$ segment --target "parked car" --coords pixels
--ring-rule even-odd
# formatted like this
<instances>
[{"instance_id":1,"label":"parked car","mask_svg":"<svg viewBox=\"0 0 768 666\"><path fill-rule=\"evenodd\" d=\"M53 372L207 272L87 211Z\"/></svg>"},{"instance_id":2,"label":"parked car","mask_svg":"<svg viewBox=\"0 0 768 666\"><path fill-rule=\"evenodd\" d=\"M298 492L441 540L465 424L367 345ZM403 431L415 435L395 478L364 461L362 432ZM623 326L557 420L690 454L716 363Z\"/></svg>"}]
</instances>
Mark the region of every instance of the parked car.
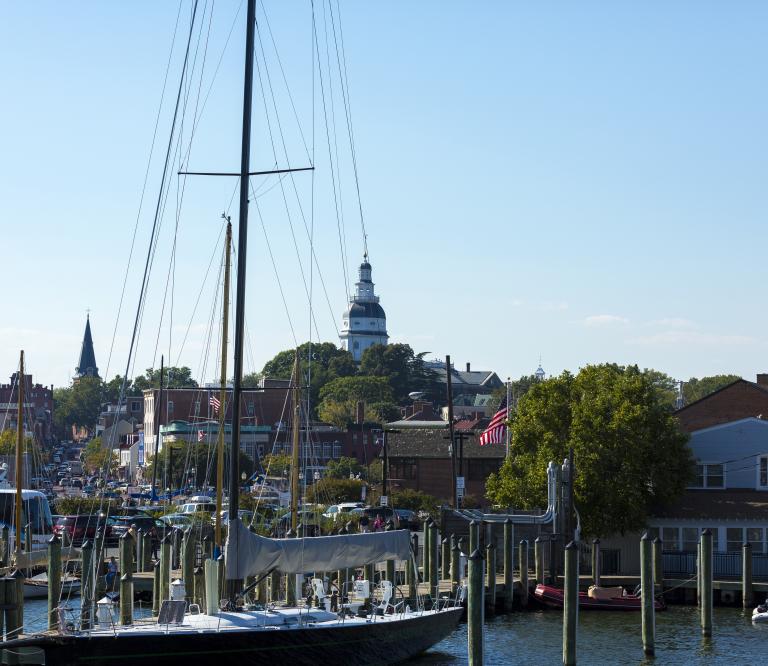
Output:
<instances>
[{"instance_id":1,"label":"parked car","mask_svg":"<svg viewBox=\"0 0 768 666\"><path fill-rule=\"evenodd\" d=\"M160 519L172 528L177 529L187 530L191 528L195 530L195 534L199 531L201 539L208 537L213 538L214 534L214 526L209 520L205 520L189 514L184 514L176 513L163 516Z\"/></svg>"},{"instance_id":2,"label":"parked car","mask_svg":"<svg viewBox=\"0 0 768 666\"><path fill-rule=\"evenodd\" d=\"M54 533L60 537L65 545L81 545L85 539L94 539L98 529L104 528L104 535L108 542L113 538L112 530L114 519L103 514L83 514L81 515L74 515L60 516L53 528Z\"/></svg>"},{"instance_id":3,"label":"parked car","mask_svg":"<svg viewBox=\"0 0 768 666\"><path fill-rule=\"evenodd\" d=\"M112 528L112 534L115 539L119 539L134 525L145 533L149 532L152 536L152 540L157 542L163 539L166 534L170 532L172 528L166 523L161 520L153 518L149 516L133 515L135 516L119 516L114 519L114 524Z\"/></svg>"},{"instance_id":4,"label":"parked car","mask_svg":"<svg viewBox=\"0 0 768 666\"><path fill-rule=\"evenodd\" d=\"M344 515L356 508L361 508L365 506L360 502L349 502L347 503L342 503L329 506L323 514L324 517L331 518L335 521L338 519L344 519Z\"/></svg>"},{"instance_id":5,"label":"parked car","mask_svg":"<svg viewBox=\"0 0 768 666\"><path fill-rule=\"evenodd\" d=\"M421 524L416 513L414 511L406 509L395 509L395 514L397 515L399 522L399 527L402 529L408 529L412 531L417 531L421 528Z\"/></svg>"},{"instance_id":6,"label":"parked car","mask_svg":"<svg viewBox=\"0 0 768 666\"><path fill-rule=\"evenodd\" d=\"M254 512L249 510L242 510L242 509L238 511L238 515L240 519L243 524L248 525L252 522L254 516ZM225 509L221 511L222 525L228 526L229 522L229 509Z\"/></svg>"}]
</instances>

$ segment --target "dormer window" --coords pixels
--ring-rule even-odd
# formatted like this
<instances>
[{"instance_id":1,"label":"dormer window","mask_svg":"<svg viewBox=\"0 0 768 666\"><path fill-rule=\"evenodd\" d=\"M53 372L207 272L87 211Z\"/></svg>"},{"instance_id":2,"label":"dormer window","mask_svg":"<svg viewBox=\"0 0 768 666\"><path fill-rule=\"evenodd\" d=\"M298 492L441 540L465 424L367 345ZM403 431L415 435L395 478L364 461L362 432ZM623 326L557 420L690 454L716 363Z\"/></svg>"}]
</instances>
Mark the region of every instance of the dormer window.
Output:
<instances>
[{"instance_id":1,"label":"dormer window","mask_svg":"<svg viewBox=\"0 0 768 666\"><path fill-rule=\"evenodd\" d=\"M697 463L696 468L696 481L690 488L725 488L724 477L724 465L721 463Z\"/></svg>"}]
</instances>

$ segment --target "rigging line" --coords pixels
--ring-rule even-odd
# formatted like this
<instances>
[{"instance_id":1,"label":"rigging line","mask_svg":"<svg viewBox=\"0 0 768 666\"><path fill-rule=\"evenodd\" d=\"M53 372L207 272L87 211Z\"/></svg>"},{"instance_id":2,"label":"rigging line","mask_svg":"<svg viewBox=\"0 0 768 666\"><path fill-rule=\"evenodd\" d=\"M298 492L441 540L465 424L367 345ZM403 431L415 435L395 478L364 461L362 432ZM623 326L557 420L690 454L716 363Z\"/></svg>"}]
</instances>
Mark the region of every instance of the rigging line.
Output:
<instances>
[{"instance_id":1,"label":"rigging line","mask_svg":"<svg viewBox=\"0 0 768 666\"><path fill-rule=\"evenodd\" d=\"M336 193L335 175L333 167L333 161L330 146L330 142L324 84L323 81L322 68L319 63L320 62L319 45L317 37L316 25L313 21L314 42L317 58L317 69L320 85L324 122L325 126L329 157L331 165L330 172L333 185L334 201L342 264L345 262L345 255L339 216L339 208ZM343 272L346 294L347 299L350 294L346 263L343 267Z\"/></svg>"},{"instance_id":2,"label":"rigging line","mask_svg":"<svg viewBox=\"0 0 768 666\"><path fill-rule=\"evenodd\" d=\"M281 281L278 272L276 264L263 219L260 207L257 200L254 201L256 209L264 235L267 248L273 268L288 322L291 330L291 334L295 345L298 346L296 335L291 316L288 307Z\"/></svg>"},{"instance_id":3,"label":"rigging line","mask_svg":"<svg viewBox=\"0 0 768 666\"><path fill-rule=\"evenodd\" d=\"M305 294L309 300L309 292L303 265L293 222L284 186L280 180L280 187L286 214L298 263ZM266 97L261 69L258 58L255 58L255 64L264 103L264 107L271 147L275 164L277 164L277 154L269 111L266 101ZM279 116L277 116L278 127L280 127ZM260 44L261 44L261 37L257 30ZM266 70L266 63L264 67Z\"/></svg>"},{"instance_id":4,"label":"rigging line","mask_svg":"<svg viewBox=\"0 0 768 666\"><path fill-rule=\"evenodd\" d=\"M180 0L169 53L154 127L148 159L141 191L139 204L133 231L121 293L118 304L118 309L109 352L105 376L108 376L121 313L128 281L128 277L132 260L139 223L143 206L150 169L155 146L161 113L163 105L178 28L183 0Z\"/></svg>"},{"instance_id":5,"label":"rigging line","mask_svg":"<svg viewBox=\"0 0 768 666\"><path fill-rule=\"evenodd\" d=\"M192 326L192 323L201 299L213 263L219 250L219 246L225 226L224 224L220 230L217 238L201 284L200 290L198 292L186 331L176 358L176 366L180 362L180 358Z\"/></svg>"},{"instance_id":6,"label":"rigging line","mask_svg":"<svg viewBox=\"0 0 768 666\"><path fill-rule=\"evenodd\" d=\"M328 38L327 14L324 1L323 6L323 14L325 41L326 64L328 73L328 87L329 93L328 97L330 105L331 115L331 123L336 164L336 171L338 175L338 184L339 214L341 222L343 245L343 264L346 276L346 270L349 265L347 245L346 242L347 235L345 226L344 205L344 198L342 188L343 179L341 173L341 164L339 158L336 117L335 109L333 83L333 76L330 61L330 48Z\"/></svg>"},{"instance_id":7,"label":"rigging line","mask_svg":"<svg viewBox=\"0 0 768 666\"><path fill-rule=\"evenodd\" d=\"M183 85L184 72L186 71L194 25L194 19L196 14L198 1L195 0L193 7L193 14L188 35L181 80L179 84L168 145L166 151L166 156L162 175L160 193L159 191L151 233L150 242L155 236L162 197L162 183L166 181L175 128L178 114L179 106ZM129 349L125 375L121 386L118 405L122 404L125 395L128 373L130 369L143 303L147 285L151 254L150 250L146 259L135 319Z\"/></svg>"},{"instance_id":8,"label":"rigging line","mask_svg":"<svg viewBox=\"0 0 768 666\"><path fill-rule=\"evenodd\" d=\"M339 332L333 310L319 263L314 248L313 235L310 231L293 172L299 170L289 169L293 189L303 226L311 247L310 268L314 259L323 288L324 293L334 327L338 336ZM285 138L279 118L274 91L269 70L265 65L265 71L276 117L284 155L286 162L290 165ZM314 65L312 70L313 82L313 153L309 163L314 164ZM260 32L257 25L257 32L263 60L266 64L266 57ZM312 197L314 197L314 169L312 169ZM273 40L276 55L279 61L279 55ZM310 295L310 308L312 308L312 299ZM312 51L312 59L314 64L314 51ZM314 208L314 199L311 204ZM314 216L311 224L314 225Z\"/></svg>"},{"instance_id":9,"label":"rigging line","mask_svg":"<svg viewBox=\"0 0 768 666\"><path fill-rule=\"evenodd\" d=\"M351 103L349 99L349 86L341 16L339 0L336 0L339 32L339 40L341 44L341 61L339 64L339 52L338 45L336 46L337 58L341 79L341 66L343 63L343 70L344 74L342 82L342 93L347 121L347 128L351 154L357 195L361 226L363 237L365 254L368 254L367 239L360 189L354 137L354 132L352 120ZM334 41L336 41L335 24L331 0L328 0L331 11L331 19L334 26Z\"/></svg>"},{"instance_id":10,"label":"rigging line","mask_svg":"<svg viewBox=\"0 0 768 666\"><path fill-rule=\"evenodd\" d=\"M314 166L314 162L312 157L309 152L306 141L290 89L285 72L276 44L267 13L262 0L262 11L265 21L275 53L287 94L290 101L294 116L304 147L309 163Z\"/></svg>"}]
</instances>

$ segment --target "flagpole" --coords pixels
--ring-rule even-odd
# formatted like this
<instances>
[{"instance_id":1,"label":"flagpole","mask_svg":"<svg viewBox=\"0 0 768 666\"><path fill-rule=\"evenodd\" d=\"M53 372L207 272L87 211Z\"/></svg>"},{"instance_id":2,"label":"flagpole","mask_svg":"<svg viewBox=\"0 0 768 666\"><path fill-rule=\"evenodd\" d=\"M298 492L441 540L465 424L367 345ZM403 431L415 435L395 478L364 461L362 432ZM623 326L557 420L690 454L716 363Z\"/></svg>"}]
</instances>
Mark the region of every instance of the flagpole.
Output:
<instances>
[{"instance_id":1,"label":"flagpole","mask_svg":"<svg viewBox=\"0 0 768 666\"><path fill-rule=\"evenodd\" d=\"M506 435L505 440L506 449L505 447L505 457L508 459L510 455L510 429L508 424L510 417L510 409L511 403L510 396L511 382L509 376L506 383L506 402L507 412L506 419L507 423L505 431Z\"/></svg>"}]
</instances>

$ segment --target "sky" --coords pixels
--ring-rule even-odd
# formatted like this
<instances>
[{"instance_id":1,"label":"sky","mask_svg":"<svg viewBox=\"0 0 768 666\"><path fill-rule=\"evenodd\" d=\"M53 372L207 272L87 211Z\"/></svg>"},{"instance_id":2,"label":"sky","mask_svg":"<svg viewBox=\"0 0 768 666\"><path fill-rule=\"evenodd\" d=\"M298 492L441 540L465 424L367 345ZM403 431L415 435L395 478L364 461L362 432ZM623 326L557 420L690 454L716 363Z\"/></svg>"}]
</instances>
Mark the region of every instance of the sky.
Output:
<instances>
[{"instance_id":1,"label":"sky","mask_svg":"<svg viewBox=\"0 0 768 666\"><path fill-rule=\"evenodd\" d=\"M392 342L408 342L415 351L515 378L542 365L549 375L604 361L659 369L678 379L733 372L751 380L766 367L768 311L763 307L766 231L768 6L761 2L364 2L315 0L315 47L310 2L260 1L251 170L315 165L315 171L253 179L256 196L250 206L245 372L257 371L276 353L306 339L335 341L363 252L362 211L373 273ZM88 309L100 374L139 374L160 360L190 366L200 382L217 376L222 211L238 219L234 178L178 177L177 170L238 171L240 150L244 8L239 0L199 1L189 76L183 89L181 147L174 157L132 363L128 355L193 0L146 2L0 3L0 244L5 285L0 313L0 377L11 376L22 348L36 381L62 387L73 377ZM357 172L356 181L344 106L347 98Z\"/></svg>"}]
</instances>

